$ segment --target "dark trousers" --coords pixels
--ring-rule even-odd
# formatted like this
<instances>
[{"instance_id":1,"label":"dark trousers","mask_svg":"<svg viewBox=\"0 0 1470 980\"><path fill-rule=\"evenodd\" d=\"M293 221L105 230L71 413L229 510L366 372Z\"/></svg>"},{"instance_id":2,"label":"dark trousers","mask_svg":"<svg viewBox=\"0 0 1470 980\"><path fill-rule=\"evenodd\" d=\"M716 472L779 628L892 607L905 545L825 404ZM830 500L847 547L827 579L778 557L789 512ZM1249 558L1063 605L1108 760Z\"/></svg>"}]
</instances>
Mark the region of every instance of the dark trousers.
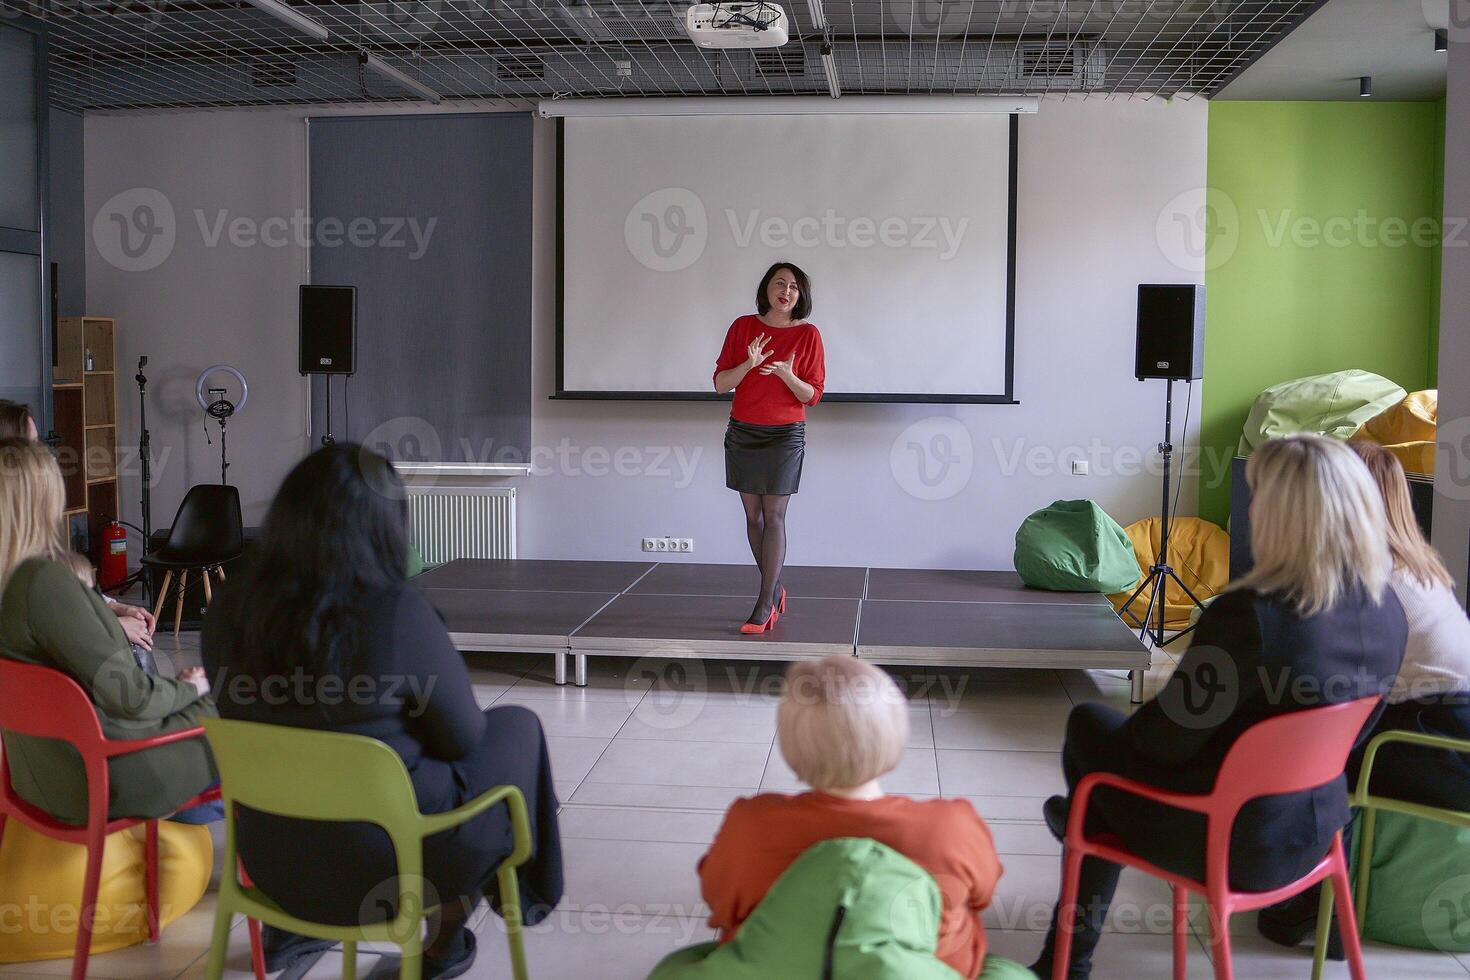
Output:
<instances>
[{"instance_id":1,"label":"dark trousers","mask_svg":"<svg viewBox=\"0 0 1470 980\"><path fill-rule=\"evenodd\" d=\"M1124 849L1166 870L1199 881L1203 881L1206 825L1204 817L1103 787L1092 794L1086 826L1089 835L1109 833L1121 838ZM1168 785L1166 777L1149 778L1148 763L1136 759L1122 729L1128 716L1104 704L1083 704L1070 713L1063 753L1063 769L1070 794L1090 772L1111 772L1151 784ZM1069 976L1077 979L1089 977L1094 950L1100 940L1121 872L1120 866L1090 856L1082 861ZM1321 859L1322 851L1309 847L1301 854L1280 853L1278 864L1268 867L1232 860L1231 886L1240 890L1266 890L1296 879L1311 869ZM1038 966L1051 970L1058 912L1056 908Z\"/></svg>"},{"instance_id":2,"label":"dark trousers","mask_svg":"<svg viewBox=\"0 0 1470 980\"><path fill-rule=\"evenodd\" d=\"M1419 804L1462 811L1470 810L1470 760L1465 753L1391 742L1378 753L1374 764L1371 790L1374 794ZM1457 693L1429 697L1387 706L1373 730L1373 736L1388 731L1398 730L1465 739L1470 738L1470 693ZM1349 758L1347 769L1350 787L1356 787L1367 739Z\"/></svg>"},{"instance_id":3,"label":"dark trousers","mask_svg":"<svg viewBox=\"0 0 1470 980\"><path fill-rule=\"evenodd\" d=\"M386 834L375 825L298 820L242 809L239 818L239 851L253 883L293 916L325 924L348 925L391 918L396 912L398 890L395 855ZM438 810L449 810L501 784L519 786L526 800L534 847L532 858L519 869L518 880L527 925L539 922L551 912L562 896L562 857L549 756L539 721L532 711L515 705L485 709L486 731L479 744L467 757L451 763L457 794ZM497 913L500 907L495 870L514 847L507 807L498 805L458 827L425 839L423 853L427 903L436 904L487 897Z\"/></svg>"}]
</instances>

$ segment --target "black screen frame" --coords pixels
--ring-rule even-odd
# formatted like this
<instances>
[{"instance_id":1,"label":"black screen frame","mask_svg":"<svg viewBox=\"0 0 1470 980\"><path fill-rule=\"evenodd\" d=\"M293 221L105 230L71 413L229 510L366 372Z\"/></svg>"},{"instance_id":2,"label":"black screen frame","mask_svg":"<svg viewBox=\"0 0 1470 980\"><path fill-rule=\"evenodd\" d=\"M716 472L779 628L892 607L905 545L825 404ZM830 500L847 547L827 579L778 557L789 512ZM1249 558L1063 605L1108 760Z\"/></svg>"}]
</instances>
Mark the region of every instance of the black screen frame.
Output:
<instances>
[{"instance_id":1,"label":"black screen frame","mask_svg":"<svg viewBox=\"0 0 1470 980\"><path fill-rule=\"evenodd\" d=\"M1009 149L1005 359L1005 391L998 394L884 393L823 393L823 402L872 403L973 404L1017 405L1014 383L1015 346L1015 307L1018 159L1018 113L1009 115ZM565 118L557 118L556 126L556 386L549 400L588 401L731 401L734 394L717 394L713 392L567 390L565 383Z\"/></svg>"}]
</instances>

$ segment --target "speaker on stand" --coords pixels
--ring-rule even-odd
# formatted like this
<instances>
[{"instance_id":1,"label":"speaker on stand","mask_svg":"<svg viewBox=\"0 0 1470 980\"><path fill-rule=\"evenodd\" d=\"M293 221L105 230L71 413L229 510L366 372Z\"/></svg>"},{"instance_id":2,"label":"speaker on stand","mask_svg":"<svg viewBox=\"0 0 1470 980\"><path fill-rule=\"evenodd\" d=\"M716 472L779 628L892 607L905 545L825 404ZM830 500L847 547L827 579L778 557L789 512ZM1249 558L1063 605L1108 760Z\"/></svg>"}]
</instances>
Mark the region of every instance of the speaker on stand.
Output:
<instances>
[{"instance_id":1,"label":"speaker on stand","mask_svg":"<svg viewBox=\"0 0 1470 980\"><path fill-rule=\"evenodd\" d=\"M356 303L355 286L301 285L299 300L300 328L299 373L303 375L324 375L326 379L326 431L322 438L323 446L333 445L331 401L331 383L333 375L351 375L355 373L355 338Z\"/></svg>"},{"instance_id":2,"label":"speaker on stand","mask_svg":"<svg viewBox=\"0 0 1470 980\"><path fill-rule=\"evenodd\" d=\"M1164 440L1158 446L1164 463L1159 554L1147 575L1120 610L1120 615L1138 625L1140 641L1148 637L1158 648L1192 631L1193 625L1168 637L1165 629L1167 584L1173 580L1197 608L1203 605L1169 564L1168 551L1171 514L1172 420L1172 387L1175 380L1189 383L1203 377L1205 291L1202 285L1143 284L1138 287L1135 374L1138 380L1161 379L1166 381ZM1147 591L1148 606L1141 620L1130 613L1132 605ZM1135 684L1135 697L1141 693Z\"/></svg>"}]
</instances>

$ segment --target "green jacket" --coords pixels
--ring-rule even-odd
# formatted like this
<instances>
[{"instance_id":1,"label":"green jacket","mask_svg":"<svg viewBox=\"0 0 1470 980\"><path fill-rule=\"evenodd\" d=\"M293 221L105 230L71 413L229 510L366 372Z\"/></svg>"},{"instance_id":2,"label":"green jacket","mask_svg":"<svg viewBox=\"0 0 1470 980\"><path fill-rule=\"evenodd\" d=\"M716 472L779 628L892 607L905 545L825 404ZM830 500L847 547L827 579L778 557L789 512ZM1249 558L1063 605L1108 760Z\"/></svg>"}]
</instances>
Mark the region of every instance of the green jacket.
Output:
<instances>
[{"instance_id":1,"label":"green jacket","mask_svg":"<svg viewBox=\"0 0 1470 980\"><path fill-rule=\"evenodd\" d=\"M768 980L773 977L807 980L959 980L959 974L935 957L941 910L940 892L930 874L894 850L870 839L836 838L811 846L782 874L728 944L695 946L672 954L657 966L648 980Z\"/></svg>"},{"instance_id":2,"label":"green jacket","mask_svg":"<svg viewBox=\"0 0 1470 980\"><path fill-rule=\"evenodd\" d=\"M85 587L71 570L55 562L32 558L16 567L0 598L0 654L10 659L59 669L74 678L91 697L106 738L124 740L138 739L194 727L201 717L216 715L212 702L200 697L192 685L142 672L136 665L121 625L100 596ZM114 758L110 763L109 817L163 817L219 779L203 737ZM3 732L3 742L14 788L21 797L65 822L86 823L87 794L84 769L75 748L61 742Z\"/></svg>"}]
</instances>

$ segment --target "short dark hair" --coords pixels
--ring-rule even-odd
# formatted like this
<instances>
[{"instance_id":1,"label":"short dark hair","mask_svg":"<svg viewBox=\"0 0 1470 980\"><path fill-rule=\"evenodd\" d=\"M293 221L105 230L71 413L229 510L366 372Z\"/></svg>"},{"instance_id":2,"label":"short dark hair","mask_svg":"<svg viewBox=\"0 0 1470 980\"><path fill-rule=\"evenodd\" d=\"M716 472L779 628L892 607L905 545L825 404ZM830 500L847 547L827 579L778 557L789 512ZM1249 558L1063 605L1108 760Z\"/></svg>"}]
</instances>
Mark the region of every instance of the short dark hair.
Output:
<instances>
[{"instance_id":1,"label":"short dark hair","mask_svg":"<svg viewBox=\"0 0 1470 980\"><path fill-rule=\"evenodd\" d=\"M778 271L785 269L791 272L796 281L800 295L791 312L791 318L798 320L805 319L812 310L812 301L810 281L806 273L794 264L782 261L772 265L763 276L757 290L757 309L759 314L766 314L771 309L767 293L768 286Z\"/></svg>"},{"instance_id":2,"label":"short dark hair","mask_svg":"<svg viewBox=\"0 0 1470 980\"><path fill-rule=\"evenodd\" d=\"M0 398L0 438L13 438L25 440L29 438L27 422L32 418L28 405Z\"/></svg>"}]
</instances>

